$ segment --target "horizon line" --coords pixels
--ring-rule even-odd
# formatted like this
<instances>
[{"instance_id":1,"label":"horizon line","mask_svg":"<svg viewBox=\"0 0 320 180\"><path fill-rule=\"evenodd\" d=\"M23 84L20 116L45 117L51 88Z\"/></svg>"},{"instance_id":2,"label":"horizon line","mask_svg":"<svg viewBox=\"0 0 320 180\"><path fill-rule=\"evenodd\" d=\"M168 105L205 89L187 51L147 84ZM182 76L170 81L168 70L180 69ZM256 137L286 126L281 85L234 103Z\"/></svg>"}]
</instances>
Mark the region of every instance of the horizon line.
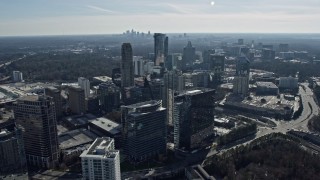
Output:
<instances>
[{"instance_id":1,"label":"horizon line","mask_svg":"<svg viewBox=\"0 0 320 180\"><path fill-rule=\"evenodd\" d=\"M313 35L311 34L317 35L319 34L320 36L320 32L278 32L156 32L156 31L150 34L158 33L169 34L167 35L174 34L185 34L183 33L190 34L289 34L287 35L294 34L299 34L303 35L304 34ZM86 36L105 35L124 35L123 32L121 33L87 33L81 34L83 33L75 34L50 34L28 35L0 35L0 38L7 37L40 37L59 36ZM138 32L142 32L144 31L140 31Z\"/></svg>"}]
</instances>

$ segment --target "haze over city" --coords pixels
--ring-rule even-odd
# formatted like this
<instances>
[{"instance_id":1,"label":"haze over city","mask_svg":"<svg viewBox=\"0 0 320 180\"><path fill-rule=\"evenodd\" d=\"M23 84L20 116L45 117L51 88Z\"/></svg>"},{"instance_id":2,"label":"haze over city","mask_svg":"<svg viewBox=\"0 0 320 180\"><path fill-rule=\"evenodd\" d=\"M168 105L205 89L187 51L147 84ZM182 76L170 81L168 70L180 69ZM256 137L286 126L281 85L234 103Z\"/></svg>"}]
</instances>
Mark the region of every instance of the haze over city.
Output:
<instances>
[{"instance_id":1,"label":"haze over city","mask_svg":"<svg viewBox=\"0 0 320 180\"><path fill-rule=\"evenodd\" d=\"M0 180L50 179L95 180L160 180L274 180L317 180L320 176L320 25L320 0L160 0L6 0L0 0Z\"/></svg>"},{"instance_id":2,"label":"haze over city","mask_svg":"<svg viewBox=\"0 0 320 180\"><path fill-rule=\"evenodd\" d=\"M320 1L316 0L241 0L217 0L213 1L203 0L164 0L160 1L150 0L136 0L132 1L126 0L95 0L91 1L85 0L58 0L54 1L32 0L15 0L11 1L0 1L0 36L48 35L94 34L107 34L118 33L130 27L146 32L150 30L154 32L179 33L179 32L196 33L318 33L320 29L320 14L319 9L320 5Z\"/></svg>"}]
</instances>

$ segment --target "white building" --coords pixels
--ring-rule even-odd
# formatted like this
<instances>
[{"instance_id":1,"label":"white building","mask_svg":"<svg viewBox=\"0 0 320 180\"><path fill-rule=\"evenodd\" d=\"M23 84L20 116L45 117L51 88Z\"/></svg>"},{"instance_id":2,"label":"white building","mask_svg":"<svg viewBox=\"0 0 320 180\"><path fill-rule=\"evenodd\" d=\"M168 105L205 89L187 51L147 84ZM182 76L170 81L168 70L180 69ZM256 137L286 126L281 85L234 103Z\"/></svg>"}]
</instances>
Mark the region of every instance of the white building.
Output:
<instances>
[{"instance_id":1,"label":"white building","mask_svg":"<svg viewBox=\"0 0 320 180\"><path fill-rule=\"evenodd\" d=\"M135 56L133 57L134 69L134 74L138 76L143 76L145 74L144 69L144 65L145 63L142 57L140 56Z\"/></svg>"},{"instance_id":2,"label":"white building","mask_svg":"<svg viewBox=\"0 0 320 180\"><path fill-rule=\"evenodd\" d=\"M23 74L19 71L13 71L13 81L15 82L19 82L23 81Z\"/></svg>"},{"instance_id":3,"label":"white building","mask_svg":"<svg viewBox=\"0 0 320 180\"><path fill-rule=\"evenodd\" d=\"M82 173L83 179L88 180L93 180L97 179L104 180L121 180L120 165L120 152L114 149L114 139L107 137L103 137L101 138L97 138L89 148L90 149L86 150L80 155L82 163Z\"/></svg>"},{"instance_id":4,"label":"white building","mask_svg":"<svg viewBox=\"0 0 320 180\"><path fill-rule=\"evenodd\" d=\"M83 77L79 77L78 80L78 84L83 90L84 88L85 98L88 98L90 94L90 84L89 80Z\"/></svg>"}]
</instances>

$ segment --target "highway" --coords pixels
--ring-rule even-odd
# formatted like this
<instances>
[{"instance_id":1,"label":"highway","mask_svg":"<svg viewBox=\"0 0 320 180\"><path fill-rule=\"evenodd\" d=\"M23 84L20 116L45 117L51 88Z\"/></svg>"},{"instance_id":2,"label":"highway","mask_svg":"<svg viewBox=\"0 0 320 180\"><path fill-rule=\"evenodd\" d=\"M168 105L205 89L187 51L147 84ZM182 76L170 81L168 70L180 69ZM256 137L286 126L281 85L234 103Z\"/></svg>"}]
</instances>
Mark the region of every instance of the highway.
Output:
<instances>
[{"instance_id":1,"label":"highway","mask_svg":"<svg viewBox=\"0 0 320 180\"><path fill-rule=\"evenodd\" d=\"M309 132L308 125L308 121L315 116L319 115L319 108L314 99L312 90L308 87L308 83L302 83L299 87L299 95L301 95L301 99L303 107L303 110L301 114L296 120L286 121L280 120L282 121L271 120L277 124L277 126L273 128L267 127L258 127L258 131L254 137L249 137L245 139L240 140L228 146L223 148L219 151L213 150L203 150L196 153L190 155L183 161L164 167L152 169L153 174L161 174L173 172L180 168L201 162L202 160L210 157L214 155L222 153L230 149L237 147L237 146L249 144L253 140L272 133L281 133L286 134L289 130L293 129L302 131ZM141 174L146 174L149 170L142 170L138 171L123 173L123 177L130 179L129 177L133 177L133 175Z\"/></svg>"}]
</instances>

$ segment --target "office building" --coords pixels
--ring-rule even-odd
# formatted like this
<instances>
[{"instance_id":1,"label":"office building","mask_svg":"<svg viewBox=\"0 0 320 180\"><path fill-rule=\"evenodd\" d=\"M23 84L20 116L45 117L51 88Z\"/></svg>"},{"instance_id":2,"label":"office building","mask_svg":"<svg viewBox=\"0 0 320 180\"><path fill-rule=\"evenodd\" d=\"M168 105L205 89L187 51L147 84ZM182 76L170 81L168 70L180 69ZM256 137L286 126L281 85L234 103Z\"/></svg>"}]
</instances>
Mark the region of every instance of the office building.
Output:
<instances>
[{"instance_id":1,"label":"office building","mask_svg":"<svg viewBox=\"0 0 320 180\"><path fill-rule=\"evenodd\" d=\"M214 74L214 80L215 84L220 84L222 81L222 77L224 73L225 67L225 56L221 54L212 54L210 55L209 70L211 70Z\"/></svg>"},{"instance_id":2,"label":"office building","mask_svg":"<svg viewBox=\"0 0 320 180\"><path fill-rule=\"evenodd\" d=\"M186 91L184 93L180 94L175 98L174 111L173 118L174 116L174 139L175 147L178 149L186 148L184 149L190 150L200 148L206 146L206 140L211 138L214 134L214 100L215 90L211 89L198 89L194 90Z\"/></svg>"},{"instance_id":3,"label":"office building","mask_svg":"<svg viewBox=\"0 0 320 180\"><path fill-rule=\"evenodd\" d=\"M9 175L18 173L22 173L26 171L26 158L22 136L22 132L20 128L16 128L12 131L9 131L5 129L0 130L0 175Z\"/></svg>"},{"instance_id":4,"label":"office building","mask_svg":"<svg viewBox=\"0 0 320 180\"><path fill-rule=\"evenodd\" d=\"M238 45L244 45L244 39L238 39Z\"/></svg>"},{"instance_id":5,"label":"office building","mask_svg":"<svg viewBox=\"0 0 320 180\"><path fill-rule=\"evenodd\" d=\"M120 88L115 85L116 84L110 83L103 83L98 86L97 93L99 100L100 107L101 111L106 112L110 112L114 109L119 108L120 104Z\"/></svg>"},{"instance_id":6,"label":"office building","mask_svg":"<svg viewBox=\"0 0 320 180\"><path fill-rule=\"evenodd\" d=\"M245 76L235 76L233 80L233 93L236 94L244 96L247 96L248 95L249 87L249 77Z\"/></svg>"},{"instance_id":7,"label":"office building","mask_svg":"<svg viewBox=\"0 0 320 180\"><path fill-rule=\"evenodd\" d=\"M164 83L162 93L163 93L162 96L163 107L167 108L167 123L170 125L172 125L172 115L174 99L174 94L177 93L181 92L185 90L185 78L180 71L169 71L164 75L163 82Z\"/></svg>"},{"instance_id":8,"label":"office building","mask_svg":"<svg viewBox=\"0 0 320 180\"><path fill-rule=\"evenodd\" d=\"M279 89L274 83L270 82L256 82L257 89L256 90L256 95L278 95L279 93Z\"/></svg>"},{"instance_id":9,"label":"office building","mask_svg":"<svg viewBox=\"0 0 320 180\"><path fill-rule=\"evenodd\" d=\"M248 95L249 88L249 84L250 66L250 61L244 56L242 56L237 58L236 67L236 74L233 81L233 92L234 94L238 94L244 96Z\"/></svg>"},{"instance_id":10,"label":"office building","mask_svg":"<svg viewBox=\"0 0 320 180\"><path fill-rule=\"evenodd\" d=\"M90 147L81 154L82 172L83 179L88 180L121 180L120 163L120 152L117 150L115 150L114 139L107 137L103 137L101 138L97 138Z\"/></svg>"},{"instance_id":11,"label":"office building","mask_svg":"<svg viewBox=\"0 0 320 180\"><path fill-rule=\"evenodd\" d=\"M83 77L79 77L78 80L78 84L83 90L84 88L85 98L88 98L90 94L90 81L87 79Z\"/></svg>"},{"instance_id":12,"label":"office building","mask_svg":"<svg viewBox=\"0 0 320 180\"><path fill-rule=\"evenodd\" d=\"M134 69L134 75L139 76L143 76L145 73L144 69L145 61L141 56L135 56L133 57Z\"/></svg>"},{"instance_id":13,"label":"office building","mask_svg":"<svg viewBox=\"0 0 320 180\"><path fill-rule=\"evenodd\" d=\"M210 56L213 54L215 54L215 49L210 49L212 50L206 50L202 52L203 64L204 65L203 68L208 70L210 63Z\"/></svg>"},{"instance_id":14,"label":"office building","mask_svg":"<svg viewBox=\"0 0 320 180\"><path fill-rule=\"evenodd\" d=\"M194 61L195 61L196 55L195 51L195 47L192 46L191 41L188 41L188 43L186 47L184 47L183 51L182 66L182 70L184 71L188 69L188 67L191 67L192 66Z\"/></svg>"},{"instance_id":15,"label":"office building","mask_svg":"<svg viewBox=\"0 0 320 180\"><path fill-rule=\"evenodd\" d=\"M162 100L157 101L153 100L149 101L121 107L121 118L123 141L123 145L124 151L127 156L129 160L135 163L140 162L157 157L161 159L161 157L165 156L166 152L166 109L162 107Z\"/></svg>"},{"instance_id":16,"label":"office building","mask_svg":"<svg viewBox=\"0 0 320 180\"><path fill-rule=\"evenodd\" d=\"M129 87L134 85L134 76L133 59L133 55L132 48L130 43L124 43L122 44L121 53L122 57L121 64L121 68L120 66L121 72L121 87Z\"/></svg>"},{"instance_id":17,"label":"office building","mask_svg":"<svg viewBox=\"0 0 320 180\"><path fill-rule=\"evenodd\" d=\"M206 88L210 86L211 80L210 82L211 76L211 75L210 71L202 70L204 71L199 70L197 71L192 72L194 73L189 74L190 79L191 78L190 82L192 83L192 87L206 87ZM188 75L187 73L186 75Z\"/></svg>"},{"instance_id":18,"label":"office building","mask_svg":"<svg viewBox=\"0 0 320 180\"><path fill-rule=\"evenodd\" d=\"M20 97L14 104L14 114L17 126L22 128L23 139L25 148L26 157L27 161L30 166L35 166L45 168L52 168L56 166L58 162L59 156L59 145L57 137L57 125L55 113L55 106L52 98L44 95L40 96L36 95L29 95L31 96Z\"/></svg>"},{"instance_id":19,"label":"office building","mask_svg":"<svg viewBox=\"0 0 320 180\"><path fill-rule=\"evenodd\" d=\"M163 66L167 57L168 53L168 37L164 34L159 33L155 33L154 36L154 60L155 66Z\"/></svg>"},{"instance_id":20,"label":"office building","mask_svg":"<svg viewBox=\"0 0 320 180\"><path fill-rule=\"evenodd\" d=\"M280 77L279 80L279 88L282 89L298 89L298 78L292 77Z\"/></svg>"},{"instance_id":21,"label":"office building","mask_svg":"<svg viewBox=\"0 0 320 180\"><path fill-rule=\"evenodd\" d=\"M19 82L23 81L23 76L22 72L18 71L13 71L13 81L15 82Z\"/></svg>"},{"instance_id":22,"label":"office building","mask_svg":"<svg viewBox=\"0 0 320 180\"><path fill-rule=\"evenodd\" d=\"M288 52L289 50L289 44L279 44L279 52Z\"/></svg>"},{"instance_id":23,"label":"office building","mask_svg":"<svg viewBox=\"0 0 320 180\"><path fill-rule=\"evenodd\" d=\"M274 60L275 58L275 51L271 49L267 48L263 48L262 51L262 59L265 60Z\"/></svg>"},{"instance_id":24,"label":"office building","mask_svg":"<svg viewBox=\"0 0 320 180\"><path fill-rule=\"evenodd\" d=\"M73 114L84 114L86 111L86 105L85 94L84 89L78 86L70 86L68 89L68 104L70 109Z\"/></svg>"},{"instance_id":25,"label":"office building","mask_svg":"<svg viewBox=\"0 0 320 180\"><path fill-rule=\"evenodd\" d=\"M51 86L52 87L49 87L45 88L45 95L47 95L53 98L54 103L55 105L55 109L56 117L58 120L61 116L62 118L63 113L62 100L61 92L60 90L56 88Z\"/></svg>"}]
</instances>

